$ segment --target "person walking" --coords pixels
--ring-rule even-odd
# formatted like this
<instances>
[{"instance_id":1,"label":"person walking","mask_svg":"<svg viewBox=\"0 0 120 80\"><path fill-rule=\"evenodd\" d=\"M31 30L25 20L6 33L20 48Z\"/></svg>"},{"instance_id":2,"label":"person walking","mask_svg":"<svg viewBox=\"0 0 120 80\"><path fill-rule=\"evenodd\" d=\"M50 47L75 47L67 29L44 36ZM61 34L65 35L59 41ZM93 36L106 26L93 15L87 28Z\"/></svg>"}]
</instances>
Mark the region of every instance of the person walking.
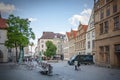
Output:
<instances>
[{"instance_id":1,"label":"person walking","mask_svg":"<svg viewBox=\"0 0 120 80\"><path fill-rule=\"evenodd\" d=\"M80 66L80 62L78 61L77 67L80 71L81 70Z\"/></svg>"},{"instance_id":2,"label":"person walking","mask_svg":"<svg viewBox=\"0 0 120 80\"><path fill-rule=\"evenodd\" d=\"M74 61L75 70L78 70L78 61L76 61L78 60Z\"/></svg>"}]
</instances>

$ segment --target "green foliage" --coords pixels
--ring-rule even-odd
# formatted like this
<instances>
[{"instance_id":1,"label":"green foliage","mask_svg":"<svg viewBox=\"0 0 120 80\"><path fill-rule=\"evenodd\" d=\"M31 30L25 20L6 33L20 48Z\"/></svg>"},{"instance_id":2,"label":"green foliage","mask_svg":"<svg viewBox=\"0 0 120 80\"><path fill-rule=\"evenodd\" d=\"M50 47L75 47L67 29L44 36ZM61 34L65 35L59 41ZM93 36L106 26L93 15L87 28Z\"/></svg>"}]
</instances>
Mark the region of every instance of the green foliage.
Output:
<instances>
[{"instance_id":1,"label":"green foliage","mask_svg":"<svg viewBox=\"0 0 120 80\"><path fill-rule=\"evenodd\" d=\"M7 29L8 33L7 31L7 37L8 39L5 43L5 45L8 47L12 47L10 48L15 47L23 46L24 47L28 45L29 44L29 40L30 38L35 39L35 36L33 32L32 33L32 28L29 27L30 21L27 19L21 19L20 17L16 17L13 15L9 15L9 17L7 21L8 28Z\"/></svg>"},{"instance_id":2,"label":"green foliage","mask_svg":"<svg viewBox=\"0 0 120 80\"><path fill-rule=\"evenodd\" d=\"M34 45L34 43L32 42L28 44L31 46L31 51L32 53L32 48Z\"/></svg>"},{"instance_id":3,"label":"green foliage","mask_svg":"<svg viewBox=\"0 0 120 80\"><path fill-rule=\"evenodd\" d=\"M53 41L47 41L46 44L47 50L46 48L45 56L50 57L56 54L56 50L57 50L56 46L51 42Z\"/></svg>"}]
</instances>

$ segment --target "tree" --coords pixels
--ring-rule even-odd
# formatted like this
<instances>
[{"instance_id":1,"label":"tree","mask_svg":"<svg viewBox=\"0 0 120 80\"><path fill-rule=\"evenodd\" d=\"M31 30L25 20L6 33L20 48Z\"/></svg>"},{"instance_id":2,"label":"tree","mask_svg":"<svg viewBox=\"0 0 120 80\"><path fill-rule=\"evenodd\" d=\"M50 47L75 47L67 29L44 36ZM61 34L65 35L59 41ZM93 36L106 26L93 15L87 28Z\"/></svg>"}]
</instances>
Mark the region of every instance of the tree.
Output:
<instances>
[{"instance_id":1,"label":"tree","mask_svg":"<svg viewBox=\"0 0 120 80\"><path fill-rule=\"evenodd\" d=\"M9 15L9 18L7 20L7 26L8 24L7 32L7 36L8 40L6 40L5 45L6 46L9 48L15 48L16 50L16 61L18 58L18 53L17 49L19 46L20 50L20 54L21 56L21 52L22 50L24 55L24 47L28 46L29 42L29 39L35 39L35 36L33 32L32 33L32 28L29 27L30 21L27 19L23 19L19 17L15 17L14 15ZM23 55L22 56L23 58Z\"/></svg>"},{"instance_id":2,"label":"tree","mask_svg":"<svg viewBox=\"0 0 120 80\"><path fill-rule=\"evenodd\" d=\"M53 43L52 41L47 41L46 44L47 50L46 48L45 56L50 57L55 55L56 53L57 48L56 47Z\"/></svg>"},{"instance_id":3,"label":"tree","mask_svg":"<svg viewBox=\"0 0 120 80\"><path fill-rule=\"evenodd\" d=\"M32 48L34 45L34 43L32 41L29 45L31 46L31 51L32 53Z\"/></svg>"}]
</instances>

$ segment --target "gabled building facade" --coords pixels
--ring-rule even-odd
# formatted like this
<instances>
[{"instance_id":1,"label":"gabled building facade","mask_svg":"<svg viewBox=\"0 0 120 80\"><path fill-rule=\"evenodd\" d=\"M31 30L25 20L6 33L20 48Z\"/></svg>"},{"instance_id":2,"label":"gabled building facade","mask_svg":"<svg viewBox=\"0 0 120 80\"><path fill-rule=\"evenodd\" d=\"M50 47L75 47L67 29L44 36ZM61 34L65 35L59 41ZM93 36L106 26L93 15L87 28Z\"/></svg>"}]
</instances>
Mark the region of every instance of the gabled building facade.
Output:
<instances>
[{"instance_id":1,"label":"gabled building facade","mask_svg":"<svg viewBox=\"0 0 120 80\"><path fill-rule=\"evenodd\" d=\"M75 52L78 54L86 54L86 43L85 45L86 41L86 35L87 27L89 26L85 25L79 24L78 29L76 36L75 47Z\"/></svg>"},{"instance_id":2,"label":"gabled building facade","mask_svg":"<svg viewBox=\"0 0 120 80\"><path fill-rule=\"evenodd\" d=\"M95 52L96 56L96 64L103 66L114 67L120 67L120 0L94 0L94 9L95 19L94 17L95 25L95 33L96 31L95 40L95 48L96 54Z\"/></svg>"},{"instance_id":3,"label":"gabled building facade","mask_svg":"<svg viewBox=\"0 0 120 80\"><path fill-rule=\"evenodd\" d=\"M71 28L71 32L66 32L68 39L69 52L69 58L74 55L76 54L75 49L75 44L77 32L77 30L72 30Z\"/></svg>"}]
</instances>

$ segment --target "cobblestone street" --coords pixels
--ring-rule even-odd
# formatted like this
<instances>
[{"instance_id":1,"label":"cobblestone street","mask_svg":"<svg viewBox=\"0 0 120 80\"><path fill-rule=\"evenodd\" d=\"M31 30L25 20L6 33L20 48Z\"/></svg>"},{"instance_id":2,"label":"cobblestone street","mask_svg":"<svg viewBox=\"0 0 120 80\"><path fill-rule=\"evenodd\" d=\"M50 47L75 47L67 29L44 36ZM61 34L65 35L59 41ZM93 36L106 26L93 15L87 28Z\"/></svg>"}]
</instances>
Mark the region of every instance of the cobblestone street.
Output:
<instances>
[{"instance_id":1,"label":"cobblestone street","mask_svg":"<svg viewBox=\"0 0 120 80\"><path fill-rule=\"evenodd\" d=\"M74 70L74 66L69 66L66 61L60 61L57 63L50 63L53 67L53 76L49 76L40 74L39 69L39 67L36 67L32 70L27 69L26 66L27 65L20 65L12 63L2 64L0 64L0 80L120 80L120 70L118 69L113 69L101 67L98 67L94 65L81 65L81 70L77 71Z\"/></svg>"}]
</instances>

